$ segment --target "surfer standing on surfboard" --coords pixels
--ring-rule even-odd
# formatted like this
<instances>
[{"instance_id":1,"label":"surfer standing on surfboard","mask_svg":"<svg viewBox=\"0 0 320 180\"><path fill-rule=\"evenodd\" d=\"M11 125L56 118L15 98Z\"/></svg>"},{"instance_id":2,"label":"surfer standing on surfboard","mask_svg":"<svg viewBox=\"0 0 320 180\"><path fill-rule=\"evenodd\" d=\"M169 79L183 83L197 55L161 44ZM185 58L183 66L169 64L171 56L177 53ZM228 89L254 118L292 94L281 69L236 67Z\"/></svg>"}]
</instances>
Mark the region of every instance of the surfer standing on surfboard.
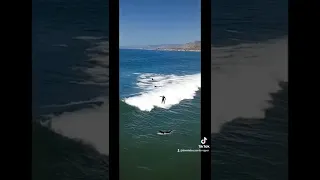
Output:
<instances>
[{"instance_id":1,"label":"surfer standing on surfboard","mask_svg":"<svg viewBox=\"0 0 320 180\"><path fill-rule=\"evenodd\" d=\"M165 100L166 100L165 96L159 96L162 97L162 103L165 104Z\"/></svg>"}]
</instances>

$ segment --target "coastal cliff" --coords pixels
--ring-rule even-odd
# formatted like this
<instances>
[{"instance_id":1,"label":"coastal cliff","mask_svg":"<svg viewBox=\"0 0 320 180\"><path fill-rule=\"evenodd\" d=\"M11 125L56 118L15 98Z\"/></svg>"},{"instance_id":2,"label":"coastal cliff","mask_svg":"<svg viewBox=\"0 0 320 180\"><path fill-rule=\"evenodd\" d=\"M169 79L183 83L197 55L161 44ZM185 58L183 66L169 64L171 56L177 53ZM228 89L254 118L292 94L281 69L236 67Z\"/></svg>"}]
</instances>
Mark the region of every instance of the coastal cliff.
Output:
<instances>
[{"instance_id":1,"label":"coastal cliff","mask_svg":"<svg viewBox=\"0 0 320 180\"><path fill-rule=\"evenodd\" d=\"M201 50L201 41L196 41L188 43L182 45L178 45L164 46L156 47L155 50L173 51L193 51L200 52Z\"/></svg>"}]
</instances>

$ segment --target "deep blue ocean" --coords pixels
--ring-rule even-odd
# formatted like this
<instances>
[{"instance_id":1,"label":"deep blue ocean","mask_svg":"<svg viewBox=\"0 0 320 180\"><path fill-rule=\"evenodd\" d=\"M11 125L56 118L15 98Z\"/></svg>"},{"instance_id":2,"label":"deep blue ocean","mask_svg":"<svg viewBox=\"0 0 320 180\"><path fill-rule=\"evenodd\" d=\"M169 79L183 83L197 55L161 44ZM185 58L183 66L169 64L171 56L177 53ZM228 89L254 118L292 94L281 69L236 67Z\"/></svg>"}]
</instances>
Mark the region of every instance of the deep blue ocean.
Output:
<instances>
[{"instance_id":1,"label":"deep blue ocean","mask_svg":"<svg viewBox=\"0 0 320 180\"><path fill-rule=\"evenodd\" d=\"M109 43L109 23L108 0L32 0L32 99L33 122L32 137L32 175L34 180L83 179L108 179L109 127L109 105L108 101L109 77ZM240 1L230 0L213 0L212 5L212 101L211 121L212 139L212 179L244 180L257 179L288 180L288 145L287 64L288 0L263 0L259 1L247 0ZM163 86L167 87L186 77L192 79L199 71L200 63L196 60L199 54L184 52L157 52L129 50L120 50L121 63L125 63L127 69L121 66L120 73L120 108L135 115L128 113L122 117L132 122L120 125L128 130L126 134L120 134L120 141L125 142L121 137L125 137L127 146L121 149L126 157L132 157L132 161L120 160L128 167L137 167L131 174L125 174L127 178L134 177L145 177L152 179L154 174L147 169L158 168L155 160L153 164L147 164L154 155L143 152L138 148L133 150L146 154L146 160L137 158L127 153L125 148L142 147L144 138L150 138L149 143L160 142L155 139L160 138L155 132L161 129L171 129L176 130L170 137L172 141L181 141L182 131L196 133L199 113L195 110L200 103L200 90L191 98L179 98L179 103L171 97L177 97L161 91L167 98L168 107L159 103L157 99L147 102L145 107L140 106L144 96L138 96L155 91ZM170 162L172 166L182 163L196 162L199 157L170 156L171 151L169 147L166 151L169 155L156 157ZM182 142L184 147L200 139L196 136L190 136L188 140ZM197 167L190 165L180 171L197 173ZM169 179L174 176L162 165L164 172L163 177ZM170 140L161 137L160 147ZM184 124L183 115L193 119ZM180 144L166 144L173 149L177 148ZM166 119L161 124L155 119ZM127 62L133 59L138 63ZM174 125L169 121L175 118ZM187 153L191 156L199 153ZM144 136L137 136L138 131ZM134 128L139 130L132 134ZM166 117L169 112L171 119ZM195 128L189 128L192 123ZM175 92L176 88L168 92ZM175 158L180 158L177 162Z\"/></svg>"}]
</instances>

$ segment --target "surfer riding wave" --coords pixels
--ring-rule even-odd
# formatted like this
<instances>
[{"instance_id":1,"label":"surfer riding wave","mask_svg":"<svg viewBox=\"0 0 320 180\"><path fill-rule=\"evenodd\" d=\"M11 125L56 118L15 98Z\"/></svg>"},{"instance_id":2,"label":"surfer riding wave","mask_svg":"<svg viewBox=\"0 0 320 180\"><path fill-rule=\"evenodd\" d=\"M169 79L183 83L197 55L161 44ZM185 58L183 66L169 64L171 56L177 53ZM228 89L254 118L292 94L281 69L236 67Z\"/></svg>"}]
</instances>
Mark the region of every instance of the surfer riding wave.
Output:
<instances>
[{"instance_id":1,"label":"surfer riding wave","mask_svg":"<svg viewBox=\"0 0 320 180\"><path fill-rule=\"evenodd\" d=\"M150 73L146 74L142 74L138 76L136 85L139 90L140 88L140 93L131 97L124 98L123 100L125 103L138 108L143 111L150 111L156 107L168 109L174 105L179 104L183 100L188 99L192 99L196 96L196 92L201 88L201 74L183 75L180 76L176 75L165 75L153 74ZM162 97L161 101L160 102L159 97Z\"/></svg>"},{"instance_id":2,"label":"surfer riding wave","mask_svg":"<svg viewBox=\"0 0 320 180\"><path fill-rule=\"evenodd\" d=\"M165 100L166 100L165 96L159 96L163 98L162 99L161 103L165 104Z\"/></svg>"}]
</instances>

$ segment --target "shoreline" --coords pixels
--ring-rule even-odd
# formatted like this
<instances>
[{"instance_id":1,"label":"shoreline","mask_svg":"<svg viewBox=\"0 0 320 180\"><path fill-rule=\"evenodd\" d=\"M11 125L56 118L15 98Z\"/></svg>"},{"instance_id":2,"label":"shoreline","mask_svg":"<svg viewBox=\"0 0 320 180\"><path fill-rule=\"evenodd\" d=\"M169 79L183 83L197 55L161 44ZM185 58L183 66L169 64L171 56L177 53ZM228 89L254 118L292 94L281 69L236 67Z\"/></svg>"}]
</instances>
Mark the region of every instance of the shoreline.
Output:
<instances>
[{"instance_id":1,"label":"shoreline","mask_svg":"<svg viewBox=\"0 0 320 180\"><path fill-rule=\"evenodd\" d=\"M191 49L154 49L152 50L161 51L175 51L190 52L201 52L201 50Z\"/></svg>"}]
</instances>

